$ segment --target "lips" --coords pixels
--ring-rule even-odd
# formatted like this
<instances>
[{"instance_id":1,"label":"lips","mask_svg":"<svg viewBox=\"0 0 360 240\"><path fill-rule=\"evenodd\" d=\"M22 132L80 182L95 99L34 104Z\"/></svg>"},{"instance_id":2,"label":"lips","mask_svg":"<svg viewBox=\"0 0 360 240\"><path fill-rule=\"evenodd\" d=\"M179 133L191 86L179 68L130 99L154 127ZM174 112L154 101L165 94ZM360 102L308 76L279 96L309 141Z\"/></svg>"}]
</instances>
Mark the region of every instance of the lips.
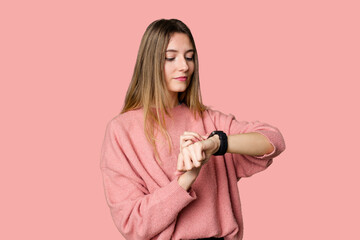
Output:
<instances>
[{"instance_id":1,"label":"lips","mask_svg":"<svg viewBox=\"0 0 360 240\"><path fill-rule=\"evenodd\" d=\"M181 77L174 78L177 80L180 81L186 81L187 79L187 77L185 76Z\"/></svg>"}]
</instances>

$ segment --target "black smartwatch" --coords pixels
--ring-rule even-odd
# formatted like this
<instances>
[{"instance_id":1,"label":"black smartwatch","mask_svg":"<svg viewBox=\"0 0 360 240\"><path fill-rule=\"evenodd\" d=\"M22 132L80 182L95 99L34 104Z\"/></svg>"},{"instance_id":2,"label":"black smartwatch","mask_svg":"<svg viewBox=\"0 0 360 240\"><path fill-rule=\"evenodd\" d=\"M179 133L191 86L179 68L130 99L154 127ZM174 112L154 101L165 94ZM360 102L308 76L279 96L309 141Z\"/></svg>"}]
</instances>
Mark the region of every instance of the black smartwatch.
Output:
<instances>
[{"instance_id":1,"label":"black smartwatch","mask_svg":"<svg viewBox=\"0 0 360 240\"><path fill-rule=\"evenodd\" d=\"M220 146L217 152L212 155L224 155L227 151L228 146L227 135L222 131L214 131L207 137L209 138L215 135L218 135L220 140Z\"/></svg>"}]
</instances>

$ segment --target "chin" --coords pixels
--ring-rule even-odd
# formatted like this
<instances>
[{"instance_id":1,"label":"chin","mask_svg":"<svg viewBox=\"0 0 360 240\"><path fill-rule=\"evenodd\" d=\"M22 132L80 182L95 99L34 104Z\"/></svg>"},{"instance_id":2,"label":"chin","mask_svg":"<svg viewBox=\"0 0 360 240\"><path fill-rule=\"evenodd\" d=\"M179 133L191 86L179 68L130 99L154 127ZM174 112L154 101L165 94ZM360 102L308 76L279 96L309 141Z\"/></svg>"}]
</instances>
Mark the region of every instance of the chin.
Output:
<instances>
[{"instance_id":1,"label":"chin","mask_svg":"<svg viewBox=\"0 0 360 240\"><path fill-rule=\"evenodd\" d=\"M175 86L170 89L169 90L173 92L184 92L187 88L187 86L185 85L181 86Z\"/></svg>"},{"instance_id":2,"label":"chin","mask_svg":"<svg viewBox=\"0 0 360 240\"><path fill-rule=\"evenodd\" d=\"M174 91L175 92L181 93L187 90L186 89L186 88L179 88Z\"/></svg>"}]
</instances>

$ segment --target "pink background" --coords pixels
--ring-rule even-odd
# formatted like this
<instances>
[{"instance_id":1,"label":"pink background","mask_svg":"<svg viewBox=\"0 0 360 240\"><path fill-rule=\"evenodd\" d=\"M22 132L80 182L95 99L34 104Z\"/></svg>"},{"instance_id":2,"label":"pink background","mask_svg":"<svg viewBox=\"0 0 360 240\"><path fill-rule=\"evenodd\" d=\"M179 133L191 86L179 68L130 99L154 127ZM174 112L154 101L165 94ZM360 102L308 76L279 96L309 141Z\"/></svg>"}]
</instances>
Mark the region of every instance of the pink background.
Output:
<instances>
[{"instance_id":1,"label":"pink background","mask_svg":"<svg viewBox=\"0 0 360 240\"><path fill-rule=\"evenodd\" d=\"M239 183L245 222L245 240L270 239L360 239L359 222L359 125L360 35L360 7L357 1L286 1L188 1L68 1L14 1L0 2L1 146L1 195L0 216L1 224L0 239L123 239L113 223L104 196L99 165L100 150L107 122L120 111L132 73L141 37L149 23L158 18L179 18L189 26L195 38L200 58L200 76L204 103L224 112L233 114L240 120L259 120L277 126L285 137L287 148L269 169Z\"/></svg>"}]
</instances>

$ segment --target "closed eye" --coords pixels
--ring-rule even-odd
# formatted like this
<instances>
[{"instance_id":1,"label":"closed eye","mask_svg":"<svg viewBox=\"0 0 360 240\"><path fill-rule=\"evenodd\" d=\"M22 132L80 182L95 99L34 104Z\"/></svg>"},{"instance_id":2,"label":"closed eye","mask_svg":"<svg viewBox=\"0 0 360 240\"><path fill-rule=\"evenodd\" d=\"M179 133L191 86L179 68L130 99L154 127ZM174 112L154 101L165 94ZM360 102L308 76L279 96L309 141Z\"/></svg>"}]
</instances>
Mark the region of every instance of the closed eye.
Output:
<instances>
[{"instance_id":1,"label":"closed eye","mask_svg":"<svg viewBox=\"0 0 360 240\"><path fill-rule=\"evenodd\" d=\"M184 58L188 61L192 61L195 59L192 57L186 57ZM165 58L166 61L172 61L176 58L174 57L172 58Z\"/></svg>"}]
</instances>

